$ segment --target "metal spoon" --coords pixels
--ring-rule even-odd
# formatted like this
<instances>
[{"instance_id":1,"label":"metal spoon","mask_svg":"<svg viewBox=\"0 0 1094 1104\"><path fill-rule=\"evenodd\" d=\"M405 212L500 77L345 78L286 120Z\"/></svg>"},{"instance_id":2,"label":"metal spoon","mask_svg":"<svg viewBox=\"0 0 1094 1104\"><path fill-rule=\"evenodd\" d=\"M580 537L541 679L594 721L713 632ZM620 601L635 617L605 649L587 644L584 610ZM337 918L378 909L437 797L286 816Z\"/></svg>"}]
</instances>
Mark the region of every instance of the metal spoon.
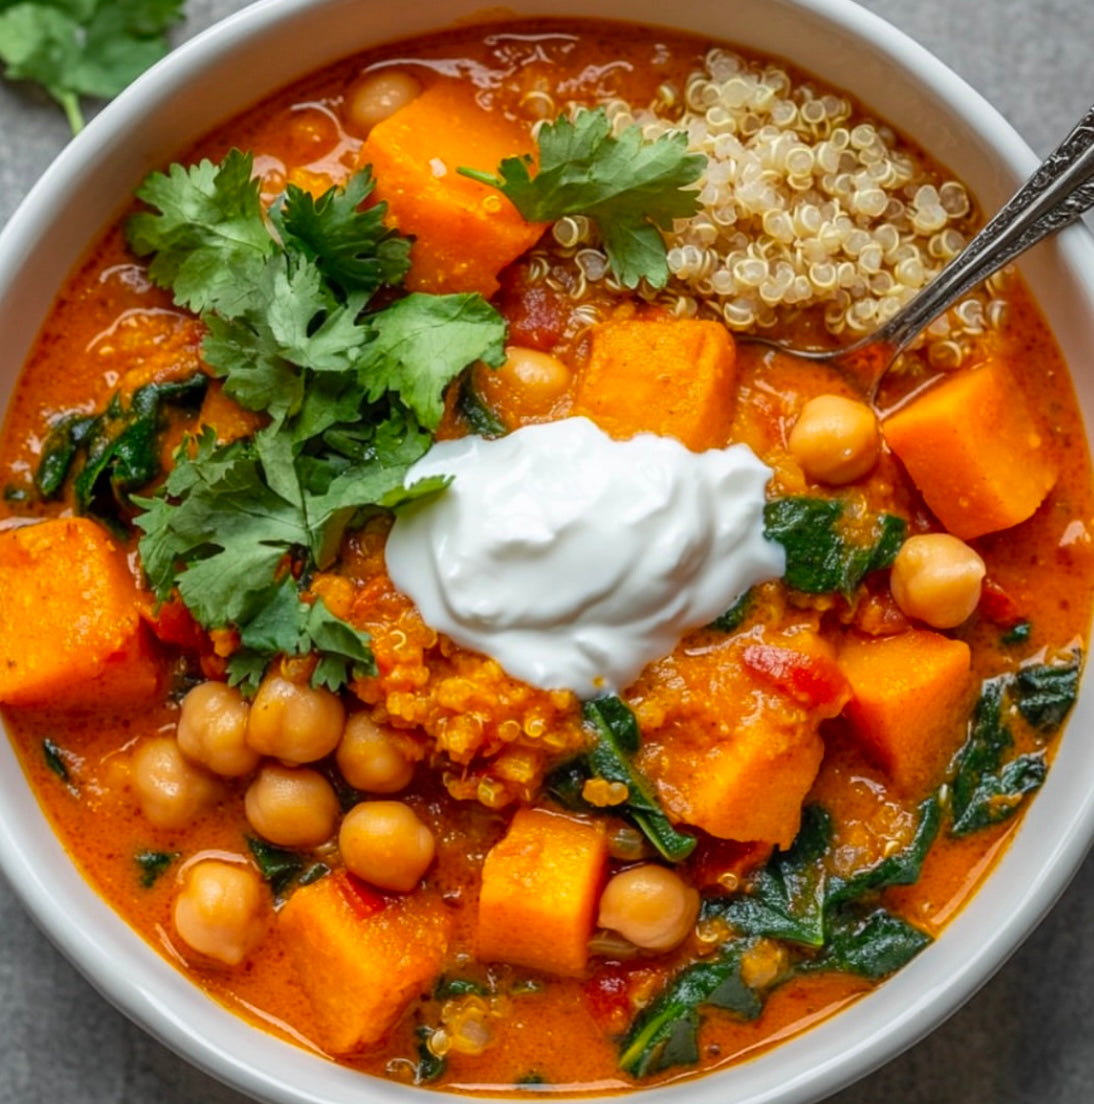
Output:
<instances>
[{"instance_id":1,"label":"metal spoon","mask_svg":"<svg viewBox=\"0 0 1094 1104\"><path fill-rule=\"evenodd\" d=\"M859 386L871 403L875 402L881 381L899 353L934 320L968 292L1045 237L1075 221L1094 204L1094 110L1093 106L1056 150L1047 157L1028 180L937 277L880 328L847 346L823 350L798 348L751 334L743 340L770 346L805 359L836 362Z\"/></svg>"}]
</instances>

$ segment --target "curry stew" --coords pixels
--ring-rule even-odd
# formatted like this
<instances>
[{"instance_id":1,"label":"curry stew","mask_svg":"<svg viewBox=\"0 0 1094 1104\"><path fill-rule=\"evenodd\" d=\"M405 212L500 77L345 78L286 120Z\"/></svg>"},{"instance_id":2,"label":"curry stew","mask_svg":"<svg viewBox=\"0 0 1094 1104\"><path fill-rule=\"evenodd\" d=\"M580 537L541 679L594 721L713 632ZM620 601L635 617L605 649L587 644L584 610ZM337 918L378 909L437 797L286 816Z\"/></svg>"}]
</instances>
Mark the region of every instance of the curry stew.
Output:
<instances>
[{"instance_id":1,"label":"curry stew","mask_svg":"<svg viewBox=\"0 0 1094 1104\"><path fill-rule=\"evenodd\" d=\"M965 300L902 356L873 408L840 372L740 340L756 332L804 345L846 343L889 315L954 254L978 220L965 189L851 100L782 65L673 33L612 25L535 23L467 28L375 51L315 75L230 122L143 186L125 222L109 230L62 290L17 386L0 451L6 520L0 535L0 702L32 787L80 869L134 928L213 997L264 1028L368 1073L435 1087L618 1089L694 1075L747 1057L843 1008L926 948L990 868L1044 776L1078 681L1091 610L1091 481L1083 430L1064 364L1028 293L1012 272ZM619 441L650 431L700 451L744 444L771 469L762 523L785 557L785 572L755 585L618 691L583 701L564 685L531 686L428 624L388 576L384 547L398 513L446 490L403 479L435 438L496 437L583 415Z\"/></svg>"}]
</instances>

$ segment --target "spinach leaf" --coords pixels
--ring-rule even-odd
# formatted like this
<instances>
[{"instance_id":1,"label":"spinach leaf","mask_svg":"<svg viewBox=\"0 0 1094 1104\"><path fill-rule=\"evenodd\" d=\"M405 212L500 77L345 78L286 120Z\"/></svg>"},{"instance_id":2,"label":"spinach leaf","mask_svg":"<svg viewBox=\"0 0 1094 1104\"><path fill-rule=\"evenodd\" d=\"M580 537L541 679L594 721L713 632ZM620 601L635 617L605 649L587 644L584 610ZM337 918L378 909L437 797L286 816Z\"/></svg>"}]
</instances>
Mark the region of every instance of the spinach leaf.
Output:
<instances>
[{"instance_id":1,"label":"spinach leaf","mask_svg":"<svg viewBox=\"0 0 1094 1104\"><path fill-rule=\"evenodd\" d=\"M762 1010L762 998L744 983L741 970L743 956L754 944L755 940L736 940L726 944L715 959L695 963L678 972L657 998L640 1013L620 1043L620 1068L637 1077L642 1077L676 1065L693 1064L699 1059L698 1040L701 1007L707 1005L722 1008L745 1020L755 1019Z\"/></svg>"},{"instance_id":2,"label":"spinach leaf","mask_svg":"<svg viewBox=\"0 0 1094 1104\"><path fill-rule=\"evenodd\" d=\"M497 438L506 435L509 431L507 426L489 407L483 400L473 383L469 374L465 374L461 382L456 406L474 434L489 439Z\"/></svg>"},{"instance_id":3,"label":"spinach leaf","mask_svg":"<svg viewBox=\"0 0 1094 1104\"><path fill-rule=\"evenodd\" d=\"M316 881L330 870L323 863L309 864L303 854L277 846L257 837L247 836L246 842L262 877L268 883L276 901L282 899L293 884L308 884L303 879L308 878L308 883Z\"/></svg>"},{"instance_id":4,"label":"spinach leaf","mask_svg":"<svg viewBox=\"0 0 1094 1104\"><path fill-rule=\"evenodd\" d=\"M841 910L833 917L827 942L821 952L814 958L804 960L795 967L798 974L832 970L850 973L873 980L879 980L900 969L932 942L931 937L882 907L861 916L854 912Z\"/></svg>"},{"instance_id":5,"label":"spinach leaf","mask_svg":"<svg viewBox=\"0 0 1094 1104\"><path fill-rule=\"evenodd\" d=\"M914 884L919 878L925 858L938 833L942 818L942 804L938 795L934 794L919 805L917 829L911 843L901 851L881 860L873 866L854 873L845 878L833 875L829 879L825 895L825 903L827 907L853 900L891 886Z\"/></svg>"},{"instance_id":6,"label":"spinach leaf","mask_svg":"<svg viewBox=\"0 0 1094 1104\"><path fill-rule=\"evenodd\" d=\"M1008 719L1020 715L1041 740L1059 728L1075 699L1081 658L1076 651L1066 662L1029 664L1012 673L999 675L985 680L969 726L968 737L956 757L951 791L952 835L959 836L1005 821L1017 811L1024 796L1040 788L1047 774L1047 759L1042 749L1009 758L1015 739Z\"/></svg>"},{"instance_id":7,"label":"spinach leaf","mask_svg":"<svg viewBox=\"0 0 1094 1104\"><path fill-rule=\"evenodd\" d=\"M417 1046L418 1060L414 1067L413 1084L418 1085L424 1085L432 1083L442 1076L447 1068L447 1059L436 1055L429 1047L429 1040L432 1034L432 1029L425 1025L421 1025L414 1029L419 1041Z\"/></svg>"},{"instance_id":8,"label":"spinach leaf","mask_svg":"<svg viewBox=\"0 0 1094 1104\"><path fill-rule=\"evenodd\" d=\"M1001 637L1001 642L1005 645L1009 645L1022 644L1028 642L1032 634L1032 623L1028 620L1022 620L1010 627Z\"/></svg>"},{"instance_id":9,"label":"spinach leaf","mask_svg":"<svg viewBox=\"0 0 1094 1104\"><path fill-rule=\"evenodd\" d=\"M848 518L847 503L841 499L822 499L801 495L770 500L764 508L765 536L783 546L786 552L785 582L791 587L809 593L837 592L849 598L869 572L890 566L905 537L906 521L890 513L863 519Z\"/></svg>"},{"instance_id":10,"label":"spinach leaf","mask_svg":"<svg viewBox=\"0 0 1094 1104\"><path fill-rule=\"evenodd\" d=\"M723 632L730 633L734 632L743 624L751 609L754 599L754 591L750 588L736 600L731 607L712 622L709 627Z\"/></svg>"},{"instance_id":11,"label":"spinach leaf","mask_svg":"<svg viewBox=\"0 0 1094 1104\"><path fill-rule=\"evenodd\" d=\"M134 860L140 872L139 879L142 888L151 888L166 871L180 856L180 852L170 852L150 850L144 850L134 854Z\"/></svg>"},{"instance_id":12,"label":"spinach leaf","mask_svg":"<svg viewBox=\"0 0 1094 1104\"><path fill-rule=\"evenodd\" d=\"M147 384L134 392L127 406L117 393L102 413L91 416L75 413L62 416L51 428L34 480L40 495L47 500L59 497L72 475L76 512L112 519L119 505L125 506L127 493L150 483L160 472L160 443L166 406L194 407L200 403L209 380L200 372L184 380ZM83 459L82 467L74 471L77 460Z\"/></svg>"},{"instance_id":13,"label":"spinach leaf","mask_svg":"<svg viewBox=\"0 0 1094 1104\"><path fill-rule=\"evenodd\" d=\"M43 756L47 766L61 781L67 784L71 783L70 774L65 759L66 753L51 738L44 738L42 742Z\"/></svg>"},{"instance_id":14,"label":"spinach leaf","mask_svg":"<svg viewBox=\"0 0 1094 1104\"><path fill-rule=\"evenodd\" d=\"M1073 652L1070 660L1059 664L1045 663L1027 665L1019 668L1014 677L1013 694L1016 707L1025 720L1041 734L1048 735L1056 731L1062 724L1076 699L1080 670L1080 659L1077 652Z\"/></svg>"},{"instance_id":15,"label":"spinach leaf","mask_svg":"<svg viewBox=\"0 0 1094 1104\"><path fill-rule=\"evenodd\" d=\"M784 852L777 851L751 881L747 892L731 898L717 911L742 934L783 939L814 947L820 947L825 941L826 878L823 860L828 848L831 834L831 817L821 806L811 805L803 809L802 826L791 848Z\"/></svg>"},{"instance_id":16,"label":"spinach leaf","mask_svg":"<svg viewBox=\"0 0 1094 1104\"><path fill-rule=\"evenodd\" d=\"M663 857L678 863L691 854L697 843L695 837L676 831L660 807L650 785L631 760L640 747L640 731L633 713L622 700L613 695L586 702L583 711L585 719L595 729L596 741L586 758L591 776L626 785L629 793L627 801L617 808L631 818Z\"/></svg>"}]
</instances>

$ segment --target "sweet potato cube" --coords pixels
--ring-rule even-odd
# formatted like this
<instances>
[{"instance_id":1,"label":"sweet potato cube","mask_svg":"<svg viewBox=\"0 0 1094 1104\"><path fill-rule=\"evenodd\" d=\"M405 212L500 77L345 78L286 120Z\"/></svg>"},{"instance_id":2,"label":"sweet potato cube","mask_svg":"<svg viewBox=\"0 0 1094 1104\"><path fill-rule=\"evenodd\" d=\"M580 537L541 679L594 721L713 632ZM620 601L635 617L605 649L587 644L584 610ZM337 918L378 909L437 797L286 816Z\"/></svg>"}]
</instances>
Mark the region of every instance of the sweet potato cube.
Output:
<instances>
[{"instance_id":1,"label":"sweet potato cube","mask_svg":"<svg viewBox=\"0 0 1094 1104\"><path fill-rule=\"evenodd\" d=\"M882 430L888 444L900 459L926 502L944 526L958 537L969 539L1013 526L1031 517L1055 483L1057 471L1043 435L1037 427L1007 365L997 358L975 368L959 370L884 420Z\"/></svg>"},{"instance_id":2,"label":"sweet potato cube","mask_svg":"<svg viewBox=\"0 0 1094 1104\"><path fill-rule=\"evenodd\" d=\"M498 288L499 271L537 242L546 224L526 222L507 197L497 190L459 174L461 166L494 174L503 158L526 156L536 149L528 129L498 113L489 113L478 106L472 95L455 84L442 81L372 128L359 154L359 165L371 164L376 183L374 198L388 203L387 225L417 239L411 250L412 266L405 283L412 290L436 293L477 291L489 298Z\"/></svg>"},{"instance_id":3,"label":"sweet potato cube","mask_svg":"<svg viewBox=\"0 0 1094 1104\"><path fill-rule=\"evenodd\" d=\"M507 835L491 849L484 862L478 914L477 953L481 960L506 962L561 976L581 976L586 966L588 941L592 933L608 855L606 838L601 825L536 809L521 809L514 817Z\"/></svg>"},{"instance_id":4,"label":"sweet potato cube","mask_svg":"<svg viewBox=\"0 0 1094 1104\"><path fill-rule=\"evenodd\" d=\"M923 796L939 783L941 775L962 741L971 685L969 645L928 630L911 630L891 637L851 637L840 650L839 662L851 686L852 697L845 710L854 732L869 756L887 772L897 787L913 798Z\"/></svg>"},{"instance_id":5,"label":"sweet potato cube","mask_svg":"<svg viewBox=\"0 0 1094 1104\"><path fill-rule=\"evenodd\" d=\"M346 874L338 873L296 890L279 913L278 927L291 956L300 983L312 1006L320 1042L333 1055L344 1056L358 1053L383 1040L415 997L430 988L443 967L449 931L447 918L438 902L413 895L397 899L377 898L376 908L362 908L358 892Z\"/></svg>"},{"instance_id":6,"label":"sweet potato cube","mask_svg":"<svg viewBox=\"0 0 1094 1104\"><path fill-rule=\"evenodd\" d=\"M711 320L621 320L602 324L593 329L590 356L579 377L573 410L574 415L586 415L612 437L627 438L644 431L676 438L693 451L724 447L729 440L733 420L735 392L735 349L727 328Z\"/></svg>"},{"instance_id":7,"label":"sweet potato cube","mask_svg":"<svg viewBox=\"0 0 1094 1104\"><path fill-rule=\"evenodd\" d=\"M0 702L12 705L51 705L67 708L96 705L121 705L145 700L157 692L161 672L142 621L143 596L127 566L124 553L98 524L82 517L43 521L0 533Z\"/></svg>"},{"instance_id":8,"label":"sweet potato cube","mask_svg":"<svg viewBox=\"0 0 1094 1104\"><path fill-rule=\"evenodd\" d=\"M823 719L837 715L847 697L846 685L824 640L808 628L792 632L767 631L727 640L717 646L692 651L681 649L652 665L632 689L644 737L638 765L653 782L662 805L674 820L699 827L717 838L789 847L800 828L801 806L819 770L825 747L818 728Z\"/></svg>"}]
</instances>

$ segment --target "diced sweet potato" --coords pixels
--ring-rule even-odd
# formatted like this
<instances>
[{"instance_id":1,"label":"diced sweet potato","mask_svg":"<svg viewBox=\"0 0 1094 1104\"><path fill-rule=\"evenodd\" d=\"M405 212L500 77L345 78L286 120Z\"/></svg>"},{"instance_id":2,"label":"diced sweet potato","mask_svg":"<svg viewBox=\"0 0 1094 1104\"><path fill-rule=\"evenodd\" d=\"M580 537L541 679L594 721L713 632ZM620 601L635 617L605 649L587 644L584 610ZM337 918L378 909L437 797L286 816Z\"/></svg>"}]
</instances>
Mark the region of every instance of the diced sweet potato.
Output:
<instances>
[{"instance_id":1,"label":"diced sweet potato","mask_svg":"<svg viewBox=\"0 0 1094 1104\"><path fill-rule=\"evenodd\" d=\"M730 438L734 412L735 386L735 349L727 329L714 321L639 319L607 322L593 329L590 356L579 377L572 414L587 416L614 438L627 438L644 431L676 438L693 451L724 447Z\"/></svg>"},{"instance_id":2,"label":"diced sweet potato","mask_svg":"<svg viewBox=\"0 0 1094 1104\"><path fill-rule=\"evenodd\" d=\"M146 700L158 692L161 672L142 621L143 598L121 550L101 527L89 519L68 518L45 521L0 533L0 701L10 705L52 705L64 708L97 705L121 705Z\"/></svg>"},{"instance_id":3,"label":"diced sweet potato","mask_svg":"<svg viewBox=\"0 0 1094 1104\"><path fill-rule=\"evenodd\" d=\"M851 686L852 697L845 711L855 734L867 752L902 791L915 798L921 797L933 788L964 737L963 721L971 688L969 645L928 630L911 630L891 637L850 637L839 652L839 662Z\"/></svg>"},{"instance_id":4,"label":"diced sweet potato","mask_svg":"<svg viewBox=\"0 0 1094 1104\"><path fill-rule=\"evenodd\" d=\"M601 825L536 809L525 809L516 812L507 835L490 851L484 863L478 913L477 954L482 961L501 961L563 976L580 976L586 968L588 941L592 933L608 855L605 835Z\"/></svg>"},{"instance_id":5,"label":"diced sweet potato","mask_svg":"<svg viewBox=\"0 0 1094 1104\"><path fill-rule=\"evenodd\" d=\"M948 530L963 540L1015 526L1032 516L1056 481L1057 471L1046 444L1005 362L994 359L981 366L956 372L883 421L884 438L903 464L931 510Z\"/></svg>"},{"instance_id":6,"label":"diced sweet potato","mask_svg":"<svg viewBox=\"0 0 1094 1104\"><path fill-rule=\"evenodd\" d=\"M838 713L847 699L847 687L825 642L808 627L792 631L764 630L705 649L681 649L650 667L631 690L644 737L638 764L654 783L663 806L674 819L700 827L717 838L789 846L798 832L802 803L815 778L825 751L818 729L821 721Z\"/></svg>"},{"instance_id":7,"label":"diced sweet potato","mask_svg":"<svg viewBox=\"0 0 1094 1104\"><path fill-rule=\"evenodd\" d=\"M376 897L372 907L364 908L358 891L345 873L336 873L295 891L280 912L278 923L301 984L313 1008L320 1042L332 1054L342 1056L358 1053L383 1040L415 997L429 989L442 970L450 926L440 904L415 894L392 900Z\"/></svg>"},{"instance_id":8,"label":"diced sweet potato","mask_svg":"<svg viewBox=\"0 0 1094 1104\"><path fill-rule=\"evenodd\" d=\"M439 293L478 291L489 298L498 288L498 272L537 242L545 224L527 223L502 192L457 173L462 166L493 173L504 158L531 154L536 147L528 129L505 118L501 113L484 111L467 90L445 81L433 86L371 130L360 152L359 164L372 166L376 184L374 198L388 203L387 224L417 239L411 250L412 266L405 283L412 290Z\"/></svg>"}]
</instances>

